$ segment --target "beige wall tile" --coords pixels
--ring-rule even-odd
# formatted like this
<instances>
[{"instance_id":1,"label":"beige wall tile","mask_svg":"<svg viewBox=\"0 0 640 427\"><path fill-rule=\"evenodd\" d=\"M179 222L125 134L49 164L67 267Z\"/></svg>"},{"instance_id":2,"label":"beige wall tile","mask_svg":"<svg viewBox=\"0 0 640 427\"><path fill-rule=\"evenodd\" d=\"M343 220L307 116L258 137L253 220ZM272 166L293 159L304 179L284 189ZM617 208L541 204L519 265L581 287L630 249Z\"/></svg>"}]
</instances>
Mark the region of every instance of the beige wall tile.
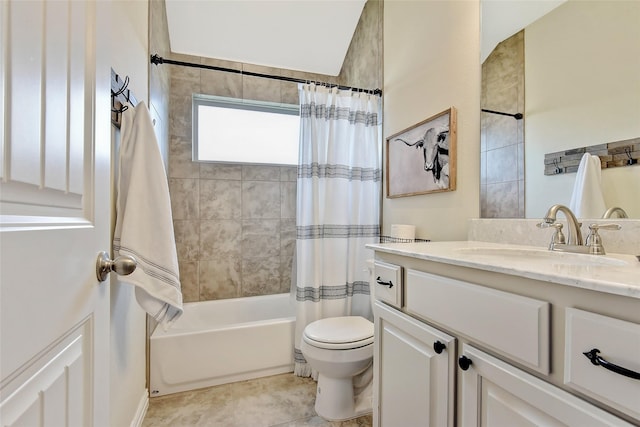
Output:
<instances>
[{"instance_id":1,"label":"beige wall tile","mask_svg":"<svg viewBox=\"0 0 640 427\"><path fill-rule=\"evenodd\" d=\"M200 178L203 179L230 180L242 180L242 165L234 164L208 163L200 163Z\"/></svg>"},{"instance_id":2,"label":"beige wall tile","mask_svg":"<svg viewBox=\"0 0 640 427\"><path fill-rule=\"evenodd\" d=\"M241 257L241 247L242 229L241 222L236 220L204 220L200 222L200 261L213 261L228 257Z\"/></svg>"},{"instance_id":3,"label":"beige wall tile","mask_svg":"<svg viewBox=\"0 0 640 427\"><path fill-rule=\"evenodd\" d=\"M480 178L481 182L480 203L480 217L487 218L524 217L524 121L485 112L481 116L481 163ZM482 95L481 104L483 108L511 113L522 112L524 105L524 39L522 31L498 45L482 66Z\"/></svg>"},{"instance_id":4,"label":"beige wall tile","mask_svg":"<svg viewBox=\"0 0 640 427\"><path fill-rule=\"evenodd\" d=\"M242 212L242 188L241 181L221 180L210 180L200 179L200 217L203 219L240 219Z\"/></svg>"},{"instance_id":5,"label":"beige wall tile","mask_svg":"<svg viewBox=\"0 0 640 427\"><path fill-rule=\"evenodd\" d=\"M195 302L200 300L198 266L198 261L179 261L180 279L183 298L183 302Z\"/></svg>"},{"instance_id":6,"label":"beige wall tile","mask_svg":"<svg viewBox=\"0 0 640 427\"><path fill-rule=\"evenodd\" d=\"M281 97L280 82L276 80L267 79L259 77L247 76L243 76L242 83L242 98L249 100L266 101L277 102L281 102Z\"/></svg>"},{"instance_id":7,"label":"beige wall tile","mask_svg":"<svg viewBox=\"0 0 640 427\"><path fill-rule=\"evenodd\" d=\"M346 55L339 77L340 84L371 89L382 88L382 23L383 1L369 0L365 5Z\"/></svg>"},{"instance_id":8,"label":"beige wall tile","mask_svg":"<svg viewBox=\"0 0 640 427\"><path fill-rule=\"evenodd\" d=\"M248 259L271 257L275 257L280 255L280 219L260 219L256 220L242 220L242 259Z\"/></svg>"},{"instance_id":9,"label":"beige wall tile","mask_svg":"<svg viewBox=\"0 0 640 427\"><path fill-rule=\"evenodd\" d=\"M185 96L178 96L172 94L170 98L170 105L171 111L169 123L170 135L182 137L191 141L192 135L192 100L191 95Z\"/></svg>"},{"instance_id":10,"label":"beige wall tile","mask_svg":"<svg viewBox=\"0 0 640 427\"><path fill-rule=\"evenodd\" d=\"M288 104L292 104L296 105L299 104L299 96L298 83L293 82L281 81L281 95L282 103Z\"/></svg>"},{"instance_id":11,"label":"beige wall tile","mask_svg":"<svg viewBox=\"0 0 640 427\"><path fill-rule=\"evenodd\" d=\"M242 283L241 296L265 295L270 294L280 293L281 286L280 269L280 256L267 258L245 259L242 260Z\"/></svg>"},{"instance_id":12,"label":"beige wall tile","mask_svg":"<svg viewBox=\"0 0 640 427\"><path fill-rule=\"evenodd\" d=\"M169 178L169 187L171 199L172 214L174 220L189 219L199 219L199 180L195 179L187 179Z\"/></svg>"},{"instance_id":13,"label":"beige wall tile","mask_svg":"<svg viewBox=\"0 0 640 427\"><path fill-rule=\"evenodd\" d=\"M281 171L280 173L281 181L291 181L296 182L297 180L297 166L281 166Z\"/></svg>"},{"instance_id":14,"label":"beige wall tile","mask_svg":"<svg viewBox=\"0 0 640 427\"><path fill-rule=\"evenodd\" d=\"M509 181L516 181L518 177L518 173L517 166L514 166L515 160L518 154L517 145L509 145L509 146L487 151L486 155L487 169L486 173L487 179L487 184L491 184Z\"/></svg>"},{"instance_id":15,"label":"beige wall tile","mask_svg":"<svg viewBox=\"0 0 640 427\"><path fill-rule=\"evenodd\" d=\"M280 204L281 208L281 218L296 218L296 190L297 186L296 182L280 182L280 192L281 200Z\"/></svg>"},{"instance_id":16,"label":"beige wall tile","mask_svg":"<svg viewBox=\"0 0 640 427\"><path fill-rule=\"evenodd\" d=\"M199 178L200 168L198 163L192 161L192 147L191 140L183 137L174 136L170 138L169 155L169 168L168 172L169 178Z\"/></svg>"},{"instance_id":17,"label":"beige wall tile","mask_svg":"<svg viewBox=\"0 0 640 427\"><path fill-rule=\"evenodd\" d=\"M243 165L242 170L242 179L246 181L281 181L281 168L278 166L254 165Z\"/></svg>"},{"instance_id":18,"label":"beige wall tile","mask_svg":"<svg viewBox=\"0 0 640 427\"><path fill-rule=\"evenodd\" d=\"M280 292L289 292L291 285L291 278L296 239L296 219L282 219L280 229L281 229L280 240L280 267L281 283Z\"/></svg>"},{"instance_id":19,"label":"beige wall tile","mask_svg":"<svg viewBox=\"0 0 640 427\"><path fill-rule=\"evenodd\" d=\"M291 284L292 272L293 258L290 256L281 255L280 260L280 274L281 278L280 289L279 293L289 293L291 290Z\"/></svg>"},{"instance_id":20,"label":"beige wall tile","mask_svg":"<svg viewBox=\"0 0 640 427\"><path fill-rule=\"evenodd\" d=\"M246 219L263 218L279 219L281 214L280 199L280 182L254 181L243 181L242 186L242 218Z\"/></svg>"},{"instance_id":21,"label":"beige wall tile","mask_svg":"<svg viewBox=\"0 0 640 427\"><path fill-rule=\"evenodd\" d=\"M207 300L229 298L233 298L239 296L241 272L240 268L241 264L239 259L235 257L218 258L214 261L201 261L200 270L200 300Z\"/></svg>"},{"instance_id":22,"label":"beige wall tile","mask_svg":"<svg viewBox=\"0 0 640 427\"><path fill-rule=\"evenodd\" d=\"M518 181L507 182L492 184L487 184L487 218L501 218L516 217L518 213Z\"/></svg>"},{"instance_id":23,"label":"beige wall tile","mask_svg":"<svg viewBox=\"0 0 640 427\"><path fill-rule=\"evenodd\" d=\"M296 238L296 219L280 219L280 252L282 256L286 257L293 258L295 248Z\"/></svg>"},{"instance_id":24,"label":"beige wall tile","mask_svg":"<svg viewBox=\"0 0 640 427\"><path fill-rule=\"evenodd\" d=\"M176 243L176 247L178 259L182 261L197 261L199 258L199 220L174 220L174 231Z\"/></svg>"},{"instance_id":25,"label":"beige wall tile","mask_svg":"<svg viewBox=\"0 0 640 427\"><path fill-rule=\"evenodd\" d=\"M219 71L209 70L203 70L202 73L201 94L210 95L237 98L242 98L242 92L243 88L242 83L242 75Z\"/></svg>"}]
</instances>

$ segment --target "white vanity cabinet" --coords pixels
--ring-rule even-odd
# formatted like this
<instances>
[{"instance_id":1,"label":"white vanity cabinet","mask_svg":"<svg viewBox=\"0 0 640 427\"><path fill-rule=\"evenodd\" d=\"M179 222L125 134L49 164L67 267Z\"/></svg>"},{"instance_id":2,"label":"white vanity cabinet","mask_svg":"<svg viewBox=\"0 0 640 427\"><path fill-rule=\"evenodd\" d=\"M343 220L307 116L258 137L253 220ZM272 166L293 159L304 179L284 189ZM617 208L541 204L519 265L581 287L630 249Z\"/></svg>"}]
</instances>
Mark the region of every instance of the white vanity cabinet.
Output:
<instances>
[{"instance_id":1,"label":"white vanity cabinet","mask_svg":"<svg viewBox=\"0 0 640 427\"><path fill-rule=\"evenodd\" d=\"M625 377L595 365L582 353L601 346L602 357L634 371L640 371L640 300L520 276L420 259L400 253L376 251L376 271L393 271L396 289L391 300L386 292L378 299L376 284L372 283L376 300L374 304L375 330L374 371L374 427L450 426L469 427L570 426L583 427L640 425L640 380Z\"/></svg>"}]
</instances>

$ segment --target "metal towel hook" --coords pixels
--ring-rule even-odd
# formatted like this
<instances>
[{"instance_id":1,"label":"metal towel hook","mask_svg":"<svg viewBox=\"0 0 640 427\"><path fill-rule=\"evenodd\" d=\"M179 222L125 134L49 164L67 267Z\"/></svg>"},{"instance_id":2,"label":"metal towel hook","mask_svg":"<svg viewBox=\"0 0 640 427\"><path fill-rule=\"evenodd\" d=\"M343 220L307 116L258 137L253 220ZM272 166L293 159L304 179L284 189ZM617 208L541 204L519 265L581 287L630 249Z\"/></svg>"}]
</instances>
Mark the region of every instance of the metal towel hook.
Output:
<instances>
[{"instance_id":1,"label":"metal towel hook","mask_svg":"<svg viewBox=\"0 0 640 427\"><path fill-rule=\"evenodd\" d=\"M626 154L628 158L627 161L627 165L633 165L637 163L637 159L632 158L631 152L631 148L632 147L628 146L624 148L625 154Z\"/></svg>"}]
</instances>

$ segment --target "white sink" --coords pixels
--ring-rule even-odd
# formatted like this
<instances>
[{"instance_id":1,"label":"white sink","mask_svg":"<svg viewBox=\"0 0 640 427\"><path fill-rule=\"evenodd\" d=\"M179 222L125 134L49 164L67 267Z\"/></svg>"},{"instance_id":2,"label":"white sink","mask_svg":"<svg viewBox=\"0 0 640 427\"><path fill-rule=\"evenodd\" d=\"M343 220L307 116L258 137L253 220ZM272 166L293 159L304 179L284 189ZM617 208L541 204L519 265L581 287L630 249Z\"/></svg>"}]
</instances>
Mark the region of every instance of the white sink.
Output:
<instances>
[{"instance_id":1,"label":"white sink","mask_svg":"<svg viewBox=\"0 0 640 427\"><path fill-rule=\"evenodd\" d=\"M563 252L551 251L545 249L525 248L506 248L484 247L470 247L466 248L459 248L455 250L468 256L496 259L502 258L503 259L517 260L533 262L538 261L547 261L553 264L580 265L587 266L625 266L629 263L624 260L607 256Z\"/></svg>"}]
</instances>

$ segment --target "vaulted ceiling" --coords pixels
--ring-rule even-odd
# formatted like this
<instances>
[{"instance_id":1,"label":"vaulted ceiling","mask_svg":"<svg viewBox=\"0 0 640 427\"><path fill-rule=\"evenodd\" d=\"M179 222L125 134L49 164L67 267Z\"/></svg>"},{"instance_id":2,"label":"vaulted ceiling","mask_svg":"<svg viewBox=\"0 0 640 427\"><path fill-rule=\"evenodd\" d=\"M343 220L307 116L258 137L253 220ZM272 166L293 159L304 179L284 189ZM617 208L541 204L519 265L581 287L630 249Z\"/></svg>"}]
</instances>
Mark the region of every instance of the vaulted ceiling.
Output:
<instances>
[{"instance_id":1,"label":"vaulted ceiling","mask_svg":"<svg viewBox=\"0 0 640 427\"><path fill-rule=\"evenodd\" d=\"M335 76L339 74L346 54L366 0L166 0L166 6L171 48L172 52L187 54Z\"/></svg>"}]
</instances>

